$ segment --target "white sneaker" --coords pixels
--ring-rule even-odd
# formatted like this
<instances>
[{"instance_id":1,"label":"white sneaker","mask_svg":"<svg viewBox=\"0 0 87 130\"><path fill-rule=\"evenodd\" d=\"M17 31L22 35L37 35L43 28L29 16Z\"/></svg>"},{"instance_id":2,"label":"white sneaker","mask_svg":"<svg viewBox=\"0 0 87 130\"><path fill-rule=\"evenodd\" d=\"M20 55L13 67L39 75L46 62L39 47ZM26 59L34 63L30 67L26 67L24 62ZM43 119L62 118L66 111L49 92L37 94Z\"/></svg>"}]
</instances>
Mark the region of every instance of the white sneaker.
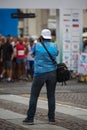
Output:
<instances>
[{"instance_id":1,"label":"white sneaker","mask_svg":"<svg viewBox=\"0 0 87 130\"><path fill-rule=\"evenodd\" d=\"M1 73L0 78L1 79L3 79L3 75Z\"/></svg>"},{"instance_id":2,"label":"white sneaker","mask_svg":"<svg viewBox=\"0 0 87 130\"><path fill-rule=\"evenodd\" d=\"M11 80L10 76L7 80L9 83Z\"/></svg>"}]
</instances>

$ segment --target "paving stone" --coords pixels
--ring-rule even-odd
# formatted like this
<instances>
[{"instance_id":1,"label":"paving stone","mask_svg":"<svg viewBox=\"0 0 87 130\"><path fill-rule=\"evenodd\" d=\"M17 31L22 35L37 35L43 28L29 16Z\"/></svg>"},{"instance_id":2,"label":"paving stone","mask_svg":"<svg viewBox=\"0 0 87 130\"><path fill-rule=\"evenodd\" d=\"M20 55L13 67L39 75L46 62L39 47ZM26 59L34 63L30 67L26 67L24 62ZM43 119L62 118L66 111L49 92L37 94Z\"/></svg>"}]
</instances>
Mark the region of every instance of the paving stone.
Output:
<instances>
[{"instance_id":1,"label":"paving stone","mask_svg":"<svg viewBox=\"0 0 87 130\"><path fill-rule=\"evenodd\" d=\"M74 106L76 107L80 107L86 109L87 109L87 81L86 83L82 82L78 82L77 79L76 79L68 81L66 86L62 86L59 82L57 85L56 90L56 102L61 104ZM73 116L62 113L56 112L56 126L60 126L70 130L87 130L87 121L82 119L77 118ZM27 97L29 97L30 92L31 88L31 82L20 81L20 82L9 83L2 81L4 82L0 82L0 94L10 94L21 95ZM26 114L28 107L27 105L23 105L23 104L10 101L2 100L0 98L0 108L2 108L16 112L20 114ZM47 111L46 109L38 108L35 117L36 120L41 120L47 122ZM46 100L46 89L45 84L41 91L40 98ZM4 120L4 122L1 119L0 122L3 122L0 125L0 130L7 130L5 126L5 128L3 127L1 128L2 125L4 124L8 124L8 121ZM23 129L16 125L16 127L12 122L12 125L11 125L11 122L9 126L14 126L15 127L10 127L12 128L12 130L18 130L19 127L19 130L25 130ZM27 128L25 129L27 130ZM10 130L10 128L9 129Z\"/></svg>"}]
</instances>

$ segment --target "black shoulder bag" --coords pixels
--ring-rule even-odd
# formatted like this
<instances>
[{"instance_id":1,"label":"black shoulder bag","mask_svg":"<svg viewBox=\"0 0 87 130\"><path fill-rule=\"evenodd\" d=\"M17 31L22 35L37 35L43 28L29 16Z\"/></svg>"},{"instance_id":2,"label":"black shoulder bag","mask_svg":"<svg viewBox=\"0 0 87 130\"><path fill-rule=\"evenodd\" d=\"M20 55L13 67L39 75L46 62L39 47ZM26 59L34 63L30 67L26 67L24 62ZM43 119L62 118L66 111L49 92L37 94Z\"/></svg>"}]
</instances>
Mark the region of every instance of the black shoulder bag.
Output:
<instances>
[{"instance_id":1,"label":"black shoulder bag","mask_svg":"<svg viewBox=\"0 0 87 130\"><path fill-rule=\"evenodd\" d=\"M54 64L56 64L57 68L56 73L57 71L56 75L57 73L57 82L62 82L63 83L64 82L66 84L65 82L69 80L71 76L70 77L70 72L65 64L66 63L61 63L57 64L57 63L47 49L44 43L42 42L44 41L41 42L43 46L47 52L49 56L53 63Z\"/></svg>"}]
</instances>

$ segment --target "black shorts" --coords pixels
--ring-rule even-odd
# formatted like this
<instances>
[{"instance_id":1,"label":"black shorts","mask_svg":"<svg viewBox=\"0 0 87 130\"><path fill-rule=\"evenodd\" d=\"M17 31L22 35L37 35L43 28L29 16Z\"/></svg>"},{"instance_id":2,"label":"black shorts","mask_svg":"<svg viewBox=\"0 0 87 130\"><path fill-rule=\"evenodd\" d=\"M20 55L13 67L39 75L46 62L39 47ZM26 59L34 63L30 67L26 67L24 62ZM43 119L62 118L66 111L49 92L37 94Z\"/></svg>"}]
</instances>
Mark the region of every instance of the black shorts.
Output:
<instances>
[{"instance_id":1,"label":"black shorts","mask_svg":"<svg viewBox=\"0 0 87 130\"><path fill-rule=\"evenodd\" d=\"M6 69L11 69L12 67L12 61L4 61L3 64L3 68Z\"/></svg>"}]
</instances>

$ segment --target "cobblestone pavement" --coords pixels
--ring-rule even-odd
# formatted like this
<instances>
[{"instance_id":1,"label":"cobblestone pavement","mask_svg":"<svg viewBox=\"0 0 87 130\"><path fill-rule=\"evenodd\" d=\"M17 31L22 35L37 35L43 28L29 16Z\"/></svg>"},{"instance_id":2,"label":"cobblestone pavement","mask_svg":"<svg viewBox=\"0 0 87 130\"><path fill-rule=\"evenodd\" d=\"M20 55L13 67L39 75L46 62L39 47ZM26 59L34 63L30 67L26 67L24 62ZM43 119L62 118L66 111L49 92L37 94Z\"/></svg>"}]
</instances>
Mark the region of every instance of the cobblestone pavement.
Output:
<instances>
[{"instance_id":1,"label":"cobblestone pavement","mask_svg":"<svg viewBox=\"0 0 87 130\"><path fill-rule=\"evenodd\" d=\"M9 122L9 121L2 119L0 119L0 130L29 130L31 129L24 128L18 125L16 125L12 123Z\"/></svg>"},{"instance_id":2,"label":"cobblestone pavement","mask_svg":"<svg viewBox=\"0 0 87 130\"><path fill-rule=\"evenodd\" d=\"M56 92L56 98L57 102L63 104L67 104L71 105L76 106L87 109L87 81L86 83L82 82L78 82L77 80L72 80L68 82L66 86L62 86L62 85L58 83L57 85ZM85 120L80 119L72 116L61 113L56 112L56 125L59 126L66 128L70 130L87 130L87 121ZM0 94L12 94L24 96L29 96L31 87L31 82L21 81L19 82L14 82L10 83L4 82L0 82ZM22 114L26 114L28 107L27 105L24 105L20 103L19 104L17 103L5 100L1 100L0 98L0 108L2 108L16 112ZM14 124L0 118L0 130L29 130L31 129L24 128L18 125L14 125ZM39 108L38 107L35 117L35 119L46 121L47 119L47 110ZM40 98L46 100L46 90L44 86L41 92L40 97Z\"/></svg>"},{"instance_id":3,"label":"cobblestone pavement","mask_svg":"<svg viewBox=\"0 0 87 130\"><path fill-rule=\"evenodd\" d=\"M87 82L79 82L76 79L68 81L66 87L65 85L63 86L59 83L57 84L56 91L56 101L59 103L67 104L76 106L84 108L87 108ZM14 82L10 83L4 82L0 82L0 94L14 94L18 95L29 96L31 87L31 82L21 81L19 82ZM44 99L46 99L46 91L45 84L41 91L40 97Z\"/></svg>"},{"instance_id":4,"label":"cobblestone pavement","mask_svg":"<svg viewBox=\"0 0 87 130\"><path fill-rule=\"evenodd\" d=\"M62 113L56 112L56 126L60 126L66 128L70 130L87 130L87 121L81 119L68 115ZM5 108L3 109L9 110L22 114L26 114L26 112L28 108L28 106L26 105L20 104L22 103L17 103L5 100L0 100L0 108ZM46 109L42 109L38 108L36 112L35 119L38 120L46 121L48 120L47 115L47 111ZM1 126L0 127L3 128L5 129L4 130L8 130L6 129L10 127L13 129L10 130L16 130L16 129L19 130L28 130L26 129L25 129L17 125L15 127L15 125L11 123L11 124L9 127L9 122L8 122L5 120L0 119ZM1 124L3 123L7 124L5 125ZM3 130L3 129L0 129L2 130ZM8 129L9 130L11 129Z\"/></svg>"}]
</instances>

